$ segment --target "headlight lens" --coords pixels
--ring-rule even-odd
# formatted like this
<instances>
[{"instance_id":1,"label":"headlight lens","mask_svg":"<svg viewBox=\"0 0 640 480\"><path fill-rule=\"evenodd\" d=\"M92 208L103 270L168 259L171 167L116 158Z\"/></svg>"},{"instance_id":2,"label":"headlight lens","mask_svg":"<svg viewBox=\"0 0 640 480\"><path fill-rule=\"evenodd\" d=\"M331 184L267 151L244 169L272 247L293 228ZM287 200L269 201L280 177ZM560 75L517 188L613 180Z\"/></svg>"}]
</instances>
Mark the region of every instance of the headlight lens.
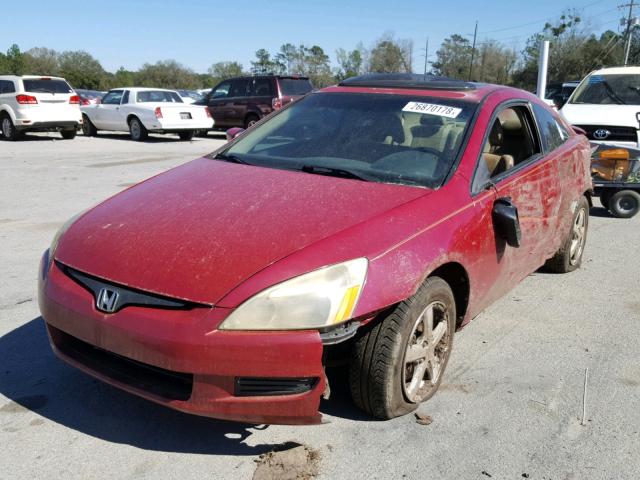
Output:
<instances>
[{"instance_id":1,"label":"headlight lens","mask_svg":"<svg viewBox=\"0 0 640 480\"><path fill-rule=\"evenodd\" d=\"M367 258L360 258L330 266L305 274L266 289L243 303L218 327L223 330L286 330L322 328L340 323L351 318L356 306L365 281L368 264Z\"/></svg>"}]
</instances>

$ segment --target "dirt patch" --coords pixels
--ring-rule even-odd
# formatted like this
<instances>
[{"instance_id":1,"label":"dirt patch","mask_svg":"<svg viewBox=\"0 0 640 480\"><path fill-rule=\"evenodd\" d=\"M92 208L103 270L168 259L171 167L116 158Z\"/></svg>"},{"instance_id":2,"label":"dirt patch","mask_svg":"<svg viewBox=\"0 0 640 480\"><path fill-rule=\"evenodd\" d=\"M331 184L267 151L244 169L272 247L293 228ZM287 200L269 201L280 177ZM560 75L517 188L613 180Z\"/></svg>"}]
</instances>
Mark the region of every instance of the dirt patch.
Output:
<instances>
[{"instance_id":1,"label":"dirt patch","mask_svg":"<svg viewBox=\"0 0 640 480\"><path fill-rule=\"evenodd\" d=\"M257 467L253 476L253 480L295 480L314 479L319 473L320 452L309 447L295 444L297 445L283 450L271 452L261 455L257 461Z\"/></svg>"},{"instance_id":2,"label":"dirt patch","mask_svg":"<svg viewBox=\"0 0 640 480\"><path fill-rule=\"evenodd\" d=\"M469 386L465 384L460 384L453 383L449 384L441 384L439 388L440 391L455 391L465 393L469 393Z\"/></svg>"}]
</instances>

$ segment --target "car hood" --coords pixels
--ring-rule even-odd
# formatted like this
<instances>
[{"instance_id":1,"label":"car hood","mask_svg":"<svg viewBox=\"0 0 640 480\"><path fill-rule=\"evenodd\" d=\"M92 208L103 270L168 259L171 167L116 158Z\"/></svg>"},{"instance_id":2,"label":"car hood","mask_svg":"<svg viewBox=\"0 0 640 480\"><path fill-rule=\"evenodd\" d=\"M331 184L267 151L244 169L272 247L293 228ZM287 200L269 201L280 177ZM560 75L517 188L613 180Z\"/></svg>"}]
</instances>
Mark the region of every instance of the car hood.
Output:
<instances>
[{"instance_id":1,"label":"car hood","mask_svg":"<svg viewBox=\"0 0 640 480\"><path fill-rule=\"evenodd\" d=\"M601 104L597 105L589 104L571 104L567 103L561 108L561 113L571 125L618 126L622 126L638 128L638 121L635 114L640 111L640 106L636 105L605 105Z\"/></svg>"},{"instance_id":2,"label":"car hood","mask_svg":"<svg viewBox=\"0 0 640 480\"><path fill-rule=\"evenodd\" d=\"M233 288L252 275L291 253L427 193L426 189L345 179L236 164L201 158L152 178L118 194L84 214L65 232L55 253L56 260L75 269L116 283L158 294L206 304L214 304Z\"/></svg>"}]
</instances>

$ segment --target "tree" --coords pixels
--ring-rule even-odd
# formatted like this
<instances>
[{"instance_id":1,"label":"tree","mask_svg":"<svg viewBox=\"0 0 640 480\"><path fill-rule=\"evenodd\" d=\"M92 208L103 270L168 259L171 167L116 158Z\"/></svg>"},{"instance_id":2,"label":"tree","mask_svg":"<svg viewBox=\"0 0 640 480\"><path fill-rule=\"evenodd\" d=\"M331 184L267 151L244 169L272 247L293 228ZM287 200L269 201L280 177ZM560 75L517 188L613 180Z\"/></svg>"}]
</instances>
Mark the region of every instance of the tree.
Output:
<instances>
[{"instance_id":1,"label":"tree","mask_svg":"<svg viewBox=\"0 0 640 480\"><path fill-rule=\"evenodd\" d=\"M106 87L107 74L99 62L87 52L83 51L66 51L59 55L59 67L60 75L64 77L70 84L73 88L96 89L100 89Z\"/></svg>"},{"instance_id":2,"label":"tree","mask_svg":"<svg viewBox=\"0 0 640 480\"><path fill-rule=\"evenodd\" d=\"M262 74L274 73L277 68L277 64L272 60L269 52L265 49L260 49L255 52L256 60L251 62L252 67L251 68L252 73L257 75Z\"/></svg>"},{"instance_id":3,"label":"tree","mask_svg":"<svg viewBox=\"0 0 640 480\"><path fill-rule=\"evenodd\" d=\"M31 74L56 76L60 74L59 61L59 54L54 50L43 47L37 47L29 50L24 54L25 72Z\"/></svg>"},{"instance_id":4,"label":"tree","mask_svg":"<svg viewBox=\"0 0 640 480\"><path fill-rule=\"evenodd\" d=\"M321 47L315 45L309 48L300 45L299 51L303 60L303 65L301 69L301 73L309 77L313 85L318 88L324 87L333 83L334 79L332 74L328 56Z\"/></svg>"},{"instance_id":5,"label":"tree","mask_svg":"<svg viewBox=\"0 0 640 480\"><path fill-rule=\"evenodd\" d=\"M120 67L116 72L113 77L111 81L111 88L124 87L131 87L136 86L136 73L132 71L127 70L123 67Z\"/></svg>"},{"instance_id":6,"label":"tree","mask_svg":"<svg viewBox=\"0 0 640 480\"><path fill-rule=\"evenodd\" d=\"M243 67L240 63L233 61L224 61L222 62L218 62L210 66L208 70L209 75L213 78L213 83L216 84L221 81L230 78L241 76L243 75Z\"/></svg>"},{"instance_id":7,"label":"tree","mask_svg":"<svg viewBox=\"0 0 640 480\"><path fill-rule=\"evenodd\" d=\"M136 73L136 81L139 86L152 87L158 87L174 89L191 89L200 87L200 81L197 75L191 70L174 60L166 60L164 61L159 61L154 64L144 64L142 68Z\"/></svg>"},{"instance_id":8,"label":"tree","mask_svg":"<svg viewBox=\"0 0 640 480\"><path fill-rule=\"evenodd\" d=\"M295 71L295 67L299 62L300 55L298 49L292 44L288 43L281 46L279 52L275 56L275 63L279 72L291 74L300 72Z\"/></svg>"},{"instance_id":9,"label":"tree","mask_svg":"<svg viewBox=\"0 0 640 480\"><path fill-rule=\"evenodd\" d=\"M472 47L468 39L458 34L454 34L444 40L441 46L436 53L437 60L432 64L434 74L447 77L467 80L471 63Z\"/></svg>"},{"instance_id":10,"label":"tree","mask_svg":"<svg viewBox=\"0 0 640 480\"><path fill-rule=\"evenodd\" d=\"M355 49L351 51L347 51L341 48L336 51L338 67L336 71L336 77L339 81L350 77L359 75L362 73L363 61L363 55L360 49Z\"/></svg>"},{"instance_id":11,"label":"tree","mask_svg":"<svg viewBox=\"0 0 640 480\"><path fill-rule=\"evenodd\" d=\"M411 59L412 43L410 40L395 40L392 35L387 34L378 40L370 52L367 71L374 73L412 72L412 57Z\"/></svg>"},{"instance_id":12,"label":"tree","mask_svg":"<svg viewBox=\"0 0 640 480\"><path fill-rule=\"evenodd\" d=\"M5 70L7 74L20 75L25 74L25 65L24 54L20 50L17 44L13 44L8 50L2 61L4 64L3 70Z\"/></svg>"}]
</instances>

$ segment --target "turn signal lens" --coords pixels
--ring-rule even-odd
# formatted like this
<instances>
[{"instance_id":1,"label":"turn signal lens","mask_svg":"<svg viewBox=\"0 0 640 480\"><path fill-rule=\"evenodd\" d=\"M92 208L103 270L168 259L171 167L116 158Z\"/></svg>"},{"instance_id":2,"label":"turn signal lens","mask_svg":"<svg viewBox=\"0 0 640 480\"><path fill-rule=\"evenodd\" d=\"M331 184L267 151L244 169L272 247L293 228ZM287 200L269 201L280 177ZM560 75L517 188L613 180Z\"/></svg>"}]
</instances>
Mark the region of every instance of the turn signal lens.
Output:
<instances>
[{"instance_id":1,"label":"turn signal lens","mask_svg":"<svg viewBox=\"0 0 640 480\"><path fill-rule=\"evenodd\" d=\"M599 152L600 159L626 160L628 160L630 156L628 150L621 148L616 149L612 149L606 150Z\"/></svg>"},{"instance_id":2,"label":"turn signal lens","mask_svg":"<svg viewBox=\"0 0 640 480\"><path fill-rule=\"evenodd\" d=\"M163 117L162 110L161 112L161 107L156 107L154 112L157 119L162 119Z\"/></svg>"}]
</instances>

